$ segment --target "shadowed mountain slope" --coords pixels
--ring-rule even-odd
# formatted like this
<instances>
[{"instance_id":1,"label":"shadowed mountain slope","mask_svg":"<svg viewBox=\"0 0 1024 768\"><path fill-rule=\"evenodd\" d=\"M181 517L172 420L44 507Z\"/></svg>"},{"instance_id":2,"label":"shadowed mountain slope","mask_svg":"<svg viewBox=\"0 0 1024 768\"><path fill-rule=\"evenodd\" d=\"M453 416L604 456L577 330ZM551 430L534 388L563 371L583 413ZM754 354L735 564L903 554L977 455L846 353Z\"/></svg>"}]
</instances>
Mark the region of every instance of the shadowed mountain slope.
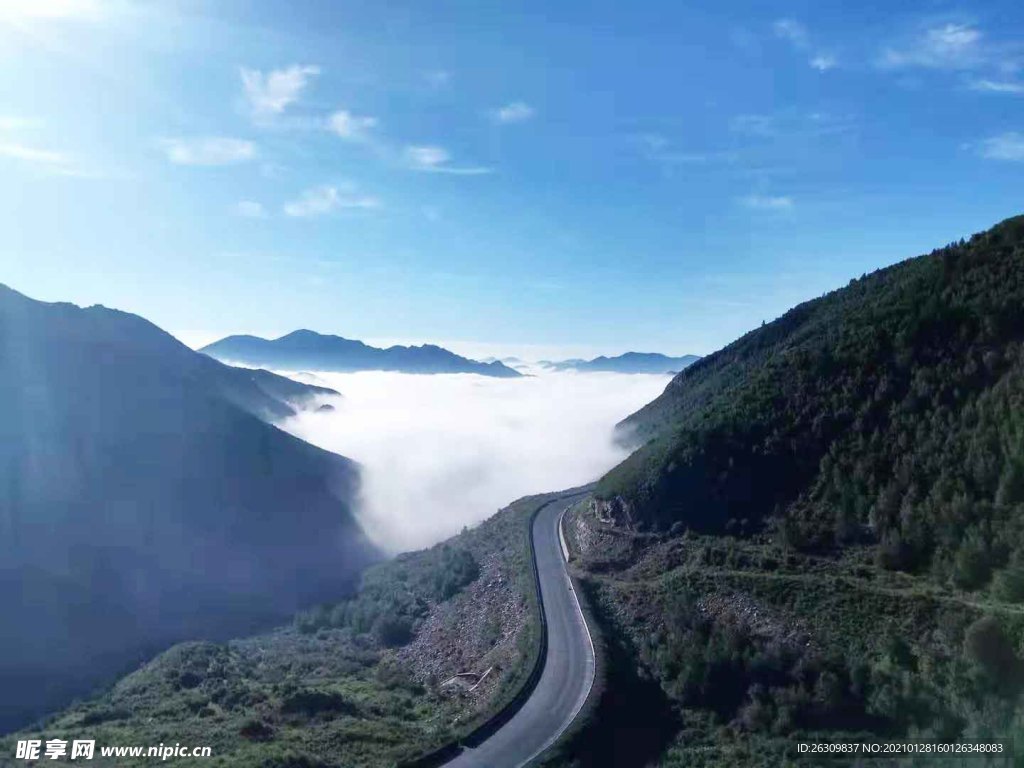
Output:
<instances>
[{"instance_id":1,"label":"shadowed mountain slope","mask_svg":"<svg viewBox=\"0 0 1024 768\"><path fill-rule=\"evenodd\" d=\"M304 443L262 420L287 416L333 391L299 384L267 372L234 369L191 350L140 317L104 308L41 303L0 285L0 612L8 618L0 638L0 728L5 730L59 704L177 639L228 636L289 614L301 606L343 594L363 565L377 557L351 514L359 474L353 462Z\"/></svg>"}]
</instances>

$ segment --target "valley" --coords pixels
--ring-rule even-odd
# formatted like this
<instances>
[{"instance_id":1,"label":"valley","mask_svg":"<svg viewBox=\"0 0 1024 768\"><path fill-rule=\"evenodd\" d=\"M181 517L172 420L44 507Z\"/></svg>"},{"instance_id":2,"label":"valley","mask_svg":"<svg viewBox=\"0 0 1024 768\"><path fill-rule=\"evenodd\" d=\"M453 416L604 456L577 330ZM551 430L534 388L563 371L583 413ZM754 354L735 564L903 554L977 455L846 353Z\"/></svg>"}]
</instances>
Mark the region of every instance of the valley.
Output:
<instances>
[{"instance_id":1,"label":"valley","mask_svg":"<svg viewBox=\"0 0 1024 768\"><path fill-rule=\"evenodd\" d=\"M298 612L289 627L226 642L191 642L172 647L101 694L42 721L40 735L88 728L104 741L157 741L187 730L215 748L219 765L299 766L382 765L769 766L793 762L797 741L1001 738L1012 735L1020 713L1024 592L1019 574L1020 350L1024 340L1024 219L1011 219L986 232L878 272L805 304L685 369L651 402L619 424L617 440L637 448L592 486L572 492L528 496L443 542L369 567L346 595ZM216 367L220 380L244 382L245 406L283 414L283 421L326 417L315 409L342 394L257 372Z\"/></svg>"},{"instance_id":2,"label":"valley","mask_svg":"<svg viewBox=\"0 0 1024 768\"><path fill-rule=\"evenodd\" d=\"M608 2L0 0L0 768L88 763L108 768L864 768L1024 767L1024 2Z\"/></svg>"}]
</instances>

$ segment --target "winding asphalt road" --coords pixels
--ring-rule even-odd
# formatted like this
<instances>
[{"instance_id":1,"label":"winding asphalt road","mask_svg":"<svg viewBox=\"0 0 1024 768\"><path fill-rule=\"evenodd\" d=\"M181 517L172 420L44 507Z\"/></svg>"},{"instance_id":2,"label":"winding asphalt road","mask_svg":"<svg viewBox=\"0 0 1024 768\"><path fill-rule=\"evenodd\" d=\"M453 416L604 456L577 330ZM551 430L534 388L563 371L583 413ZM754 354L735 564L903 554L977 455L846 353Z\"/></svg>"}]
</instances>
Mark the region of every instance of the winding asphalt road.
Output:
<instances>
[{"instance_id":1,"label":"winding asphalt road","mask_svg":"<svg viewBox=\"0 0 1024 768\"><path fill-rule=\"evenodd\" d=\"M542 675L531 695L513 717L491 736L475 748L466 747L460 755L445 764L446 768L516 768L525 765L554 743L580 711L591 689L595 675L595 657L593 644L567 571L559 537L559 522L564 511L582 496L577 495L551 502L538 513L533 523L532 532L548 638L545 664Z\"/></svg>"}]
</instances>

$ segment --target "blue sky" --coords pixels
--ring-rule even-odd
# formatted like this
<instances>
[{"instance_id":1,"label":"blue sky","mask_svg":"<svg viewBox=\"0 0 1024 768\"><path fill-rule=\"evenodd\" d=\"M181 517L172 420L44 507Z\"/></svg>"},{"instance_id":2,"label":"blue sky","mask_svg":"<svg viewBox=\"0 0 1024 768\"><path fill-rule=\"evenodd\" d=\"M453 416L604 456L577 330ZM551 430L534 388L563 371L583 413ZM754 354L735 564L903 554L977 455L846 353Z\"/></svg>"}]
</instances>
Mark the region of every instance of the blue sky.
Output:
<instances>
[{"instance_id":1,"label":"blue sky","mask_svg":"<svg viewBox=\"0 0 1024 768\"><path fill-rule=\"evenodd\" d=\"M627 350L707 353L792 306L871 270L977 231L1022 210L1024 182L1024 10L1019 3L761 2L423 2L127 3L116 0L0 0L0 281L39 299L103 304L137 312L194 343L236 331L275 335L301 326L363 339L445 343L478 355L518 351L539 356Z\"/></svg>"}]
</instances>

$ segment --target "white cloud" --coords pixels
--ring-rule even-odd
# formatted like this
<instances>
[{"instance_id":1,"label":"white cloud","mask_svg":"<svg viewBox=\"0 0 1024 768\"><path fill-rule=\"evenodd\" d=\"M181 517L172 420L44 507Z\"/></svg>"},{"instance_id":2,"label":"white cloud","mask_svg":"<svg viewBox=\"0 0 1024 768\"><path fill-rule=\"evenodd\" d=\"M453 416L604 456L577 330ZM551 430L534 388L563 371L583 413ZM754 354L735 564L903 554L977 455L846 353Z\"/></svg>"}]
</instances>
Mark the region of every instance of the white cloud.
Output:
<instances>
[{"instance_id":1,"label":"white cloud","mask_svg":"<svg viewBox=\"0 0 1024 768\"><path fill-rule=\"evenodd\" d=\"M735 116L730 122L730 129L738 133L765 139L807 140L849 133L856 129L856 121L852 117L825 112L803 112L787 110L772 114L745 114Z\"/></svg>"},{"instance_id":2,"label":"white cloud","mask_svg":"<svg viewBox=\"0 0 1024 768\"><path fill-rule=\"evenodd\" d=\"M491 173L492 169L485 167L457 167L449 165L451 158L450 153L442 147L433 145L410 145L405 147L403 154L407 165L414 170L425 172L443 173L459 175L478 175Z\"/></svg>"},{"instance_id":3,"label":"white cloud","mask_svg":"<svg viewBox=\"0 0 1024 768\"><path fill-rule=\"evenodd\" d=\"M71 157L62 152L42 148L24 143L19 140L0 140L0 156L10 159L32 164L70 169L72 165ZM0 115L0 132L11 133L17 133L24 129L38 124L37 120L11 115Z\"/></svg>"},{"instance_id":4,"label":"white cloud","mask_svg":"<svg viewBox=\"0 0 1024 768\"><path fill-rule=\"evenodd\" d=\"M1015 162L1024 162L1024 133L1014 132L1009 132L988 138L979 143L978 150L981 156L988 159Z\"/></svg>"},{"instance_id":5,"label":"white cloud","mask_svg":"<svg viewBox=\"0 0 1024 768\"><path fill-rule=\"evenodd\" d=\"M977 27L966 24L948 23L943 25L928 28L900 45L887 48L883 52L878 64L884 68L900 68L917 67L939 69L971 69L984 63L988 55L982 46L983 34Z\"/></svg>"},{"instance_id":6,"label":"white cloud","mask_svg":"<svg viewBox=\"0 0 1024 768\"><path fill-rule=\"evenodd\" d=\"M713 163L731 163L737 161L737 153L729 151L706 151L698 152L681 150L674 147L671 140L662 134L654 133L645 133L630 137L639 147L641 154L648 160L661 166L664 174L671 176L674 166L703 165Z\"/></svg>"},{"instance_id":7,"label":"white cloud","mask_svg":"<svg viewBox=\"0 0 1024 768\"><path fill-rule=\"evenodd\" d=\"M523 101L516 101L504 105L491 111L492 118L497 122L505 124L518 123L527 121L535 115L535 109Z\"/></svg>"},{"instance_id":8,"label":"white cloud","mask_svg":"<svg viewBox=\"0 0 1024 768\"><path fill-rule=\"evenodd\" d=\"M240 74L245 94L253 113L258 116L280 114L290 104L296 101L312 77L320 73L320 67L309 65L293 65L283 69L273 70L267 73L252 69L242 68Z\"/></svg>"},{"instance_id":9,"label":"white cloud","mask_svg":"<svg viewBox=\"0 0 1024 768\"><path fill-rule=\"evenodd\" d=\"M838 65L838 60L833 55L821 53L813 57L808 61L811 67L819 71L824 72L834 68Z\"/></svg>"},{"instance_id":10,"label":"white cloud","mask_svg":"<svg viewBox=\"0 0 1024 768\"><path fill-rule=\"evenodd\" d=\"M244 200L238 202L234 207L235 214L244 218L263 218L266 214L264 207L261 203L249 200Z\"/></svg>"},{"instance_id":11,"label":"white cloud","mask_svg":"<svg viewBox=\"0 0 1024 768\"><path fill-rule=\"evenodd\" d=\"M1024 82L1018 81L1014 81L982 79L978 79L971 82L968 86L973 90L984 92L995 93L1019 95L1024 95Z\"/></svg>"},{"instance_id":12,"label":"white cloud","mask_svg":"<svg viewBox=\"0 0 1024 768\"><path fill-rule=\"evenodd\" d=\"M350 185L335 186L329 185L322 185L305 191L299 199L286 203L283 208L285 214L292 217L307 218L324 215L343 209L373 209L380 206L378 198L358 194L354 186Z\"/></svg>"},{"instance_id":13,"label":"white cloud","mask_svg":"<svg viewBox=\"0 0 1024 768\"><path fill-rule=\"evenodd\" d=\"M251 141L227 137L202 137L198 138L166 138L158 141L170 162L179 165L206 166L217 166L235 164L252 160L257 154L256 145Z\"/></svg>"},{"instance_id":14,"label":"white cloud","mask_svg":"<svg viewBox=\"0 0 1024 768\"><path fill-rule=\"evenodd\" d=\"M773 30L776 36L789 42L798 47L807 47L809 39L807 28L800 22L793 19L778 19L773 24Z\"/></svg>"},{"instance_id":15,"label":"white cloud","mask_svg":"<svg viewBox=\"0 0 1024 768\"><path fill-rule=\"evenodd\" d=\"M432 168L448 162L450 159L450 154L444 148L436 146L408 146L406 149L406 156L412 165L421 168Z\"/></svg>"},{"instance_id":16,"label":"white cloud","mask_svg":"<svg viewBox=\"0 0 1024 768\"><path fill-rule=\"evenodd\" d=\"M733 117L729 125L730 129L738 133L767 138L775 137L782 132L779 125L779 120L776 116L764 114L744 114Z\"/></svg>"},{"instance_id":17,"label":"white cloud","mask_svg":"<svg viewBox=\"0 0 1024 768\"><path fill-rule=\"evenodd\" d=\"M497 509L524 495L567 488L594 480L628 454L611 441L614 424L660 394L670 377L611 374L551 373L529 378L499 379L466 374L424 375L367 372L354 374L316 374L324 383L342 393L333 413L306 413L282 423L286 430L321 447L353 458L362 465L362 498L356 513L370 536L386 550L394 552L426 546L491 516Z\"/></svg>"},{"instance_id":18,"label":"white cloud","mask_svg":"<svg viewBox=\"0 0 1024 768\"><path fill-rule=\"evenodd\" d=\"M755 194L741 198L741 203L745 206L754 210L777 211L786 211L791 210L794 206L794 202L792 198L788 196L773 196L759 195Z\"/></svg>"},{"instance_id":19,"label":"white cloud","mask_svg":"<svg viewBox=\"0 0 1024 768\"><path fill-rule=\"evenodd\" d=\"M368 116L357 116L346 110L337 110L328 119L328 129L343 139L355 141L365 140L370 132L378 125L378 119Z\"/></svg>"},{"instance_id":20,"label":"white cloud","mask_svg":"<svg viewBox=\"0 0 1024 768\"><path fill-rule=\"evenodd\" d=\"M31 145L16 141L6 141L0 140L0 157L28 165L45 174L58 176L95 179L108 177L110 175L98 169L84 166L79 159L63 152Z\"/></svg>"},{"instance_id":21,"label":"white cloud","mask_svg":"<svg viewBox=\"0 0 1024 768\"><path fill-rule=\"evenodd\" d=\"M647 152L652 153L658 153L666 149L670 144L670 140L663 135L654 133L645 133L637 137Z\"/></svg>"},{"instance_id":22,"label":"white cloud","mask_svg":"<svg viewBox=\"0 0 1024 768\"><path fill-rule=\"evenodd\" d=\"M29 163L55 166L70 165L70 157L60 152L33 147L18 143L6 142L0 144L0 156Z\"/></svg>"},{"instance_id":23,"label":"white cloud","mask_svg":"<svg viewBox=\"0 0 1024 768\"><path fill-rule=\"evenodd\" d=\"M812 46L810 33L805 25L794 19L777 19L773 24L772 28L775 36L787 42L796 50L802 52L811 52ZM815 51L808 60L808 65L820 72L825 72L836 67L839 60L832 54L822 51Z\"/></svg>"},{"instance_id":24,"label":"white cloud","mask_svg":"<svg viewBox=\"0 0 1024 768\"><path fill-rule=\"evenodd\" d=\"M939 28L928 30L925 37L928 49L942 56L956 56L967 50L972 49L982 38L981 32L975 28L967 25L949 24Z\"/></svg>"}]
</instances>

